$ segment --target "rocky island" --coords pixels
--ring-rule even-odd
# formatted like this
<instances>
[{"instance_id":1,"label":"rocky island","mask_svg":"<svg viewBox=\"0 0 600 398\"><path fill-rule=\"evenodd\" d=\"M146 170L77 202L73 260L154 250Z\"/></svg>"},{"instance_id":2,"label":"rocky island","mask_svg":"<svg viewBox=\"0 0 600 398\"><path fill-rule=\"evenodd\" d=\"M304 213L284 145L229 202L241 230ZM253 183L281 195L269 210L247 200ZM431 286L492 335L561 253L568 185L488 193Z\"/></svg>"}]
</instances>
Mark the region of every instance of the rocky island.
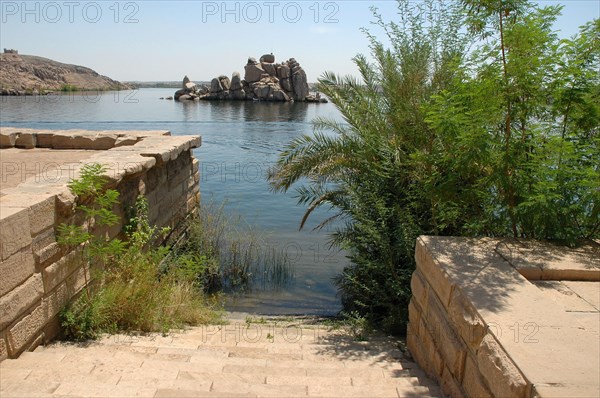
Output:
<instances>
[{"instance_id":1,"label":"rocky island","mask_svg":"<svg viewBox=\"0 0 600 398\"><path fill-rule=\"evenodd\" d=\"M102 91L132 89L130 85L124 84L102 75L87 67L62 63L41 57L29 55L20 55L16 50L4 49L4 53L0 54L0 95L35 95L42 94L52 91L82 91L97 90Z\"/></svg>"},{"instance_id":2,"label":"rocky island","mask_svg":"<svg viewBox=\"0 0 600 398\"><path fill-rule=\"evenodd\" d=\"M210 86L198 85L185 76L183 80L183 87L175 92L174 99L179 101L202 100L244 100L267 101L294 101L323 103L328 101L317 93L311 95L305 72L298 62L293 58L281 63L275 63L275 56L271 54L264 54L258 62L254 57L249 58L244 68L244 80L238 72L233 72L231 79L225 75L218 76L211 80Z\"/></svg>"}]
</instances>

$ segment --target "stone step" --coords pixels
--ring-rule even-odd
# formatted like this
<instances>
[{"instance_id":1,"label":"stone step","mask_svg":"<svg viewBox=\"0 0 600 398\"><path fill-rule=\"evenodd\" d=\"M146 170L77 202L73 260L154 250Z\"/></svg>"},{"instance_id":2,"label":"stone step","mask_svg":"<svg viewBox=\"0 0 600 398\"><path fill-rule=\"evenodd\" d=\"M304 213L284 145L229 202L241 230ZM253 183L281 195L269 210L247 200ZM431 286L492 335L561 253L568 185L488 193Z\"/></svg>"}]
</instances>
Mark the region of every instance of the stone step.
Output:
<instances>
[{"instance_id":1,"label":"stone step","mask_svg":"<svg viewBox=\"0 0 600 398\"><path fill-rule=\"evenodd\" d=\"M407 360L391 339L384 336L374 337L367 342L355 342L351 336L340 331L332 331L323 326L305 325L300 322L248 324L239 320L239 324L227 325L228 329L216 326L202 327L168 335L129 336L125 335L109 336L88 344L57 343L25 353L19 359L0 362L0 396L81 397L127 397L131 396L152 397L365 397L441 397L440 389L411 361Z\"/></svg>"}]
</instances>

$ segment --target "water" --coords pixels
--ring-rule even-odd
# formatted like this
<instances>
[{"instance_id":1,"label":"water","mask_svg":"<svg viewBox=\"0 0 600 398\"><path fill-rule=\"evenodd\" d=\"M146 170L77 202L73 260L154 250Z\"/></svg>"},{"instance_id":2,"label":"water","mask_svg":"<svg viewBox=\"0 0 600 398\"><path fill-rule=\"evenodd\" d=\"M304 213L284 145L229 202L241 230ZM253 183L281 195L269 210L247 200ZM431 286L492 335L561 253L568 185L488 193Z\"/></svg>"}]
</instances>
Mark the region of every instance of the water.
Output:
<instances>
[{"instance_id":1,"label":"water","mask_svg":"<svg viewBox=\"0 0 600 398\"><path fill-rule=\"evenodd\" d=\"M332 280L347 263L344 253L328 249L327 240L328 231L311 231L328 214L325 210L314 212L304 230L297 231L305 208L296 205L294 193L272 194L264 176L276 159L279 151L293 138L304 133L311 133L311 120L317 116L340 118L337 110L330 104L234 102L200 102L182 103L159 99L173 94L174 89L141 89L130 92L117 92L68 94L57 97L0 97L0 125L46 129L136 130L170 130L173 135L194 134L202 136L202 146L193 152L201 163L201 179L200 186L202 201L227 202L227 212L240 214L258 230L265 251L274 249L286 252L293 266L294 277L284 287L258 283L251 291L237 297L229 297L227 306L230 310L269 314L308 314L331 315L339 311L340 305Z\"/></svg>"}]
</instances>

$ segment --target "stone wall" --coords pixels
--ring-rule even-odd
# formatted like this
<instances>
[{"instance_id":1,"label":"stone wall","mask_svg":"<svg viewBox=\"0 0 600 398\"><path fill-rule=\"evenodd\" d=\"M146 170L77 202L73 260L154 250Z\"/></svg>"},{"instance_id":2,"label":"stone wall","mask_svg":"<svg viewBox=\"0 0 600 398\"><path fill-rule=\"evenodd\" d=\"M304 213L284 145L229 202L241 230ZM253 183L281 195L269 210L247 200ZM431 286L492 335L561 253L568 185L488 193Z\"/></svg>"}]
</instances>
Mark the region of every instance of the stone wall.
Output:
<instances>
[{"instance_id":1,"label":"stone wall","mask_svg":"<svg viewBox=\"0 0 600 398\"><path fill-rule=\"evenodd\" d=\"M177 230L183 219L200 204L198 160L193 157L192 149L200 145L200 138L196 136L170 136L170 132L158 131L124 132L58 131L45 131L4 128L0 130L0 144L4 155L17 150L8 148L28 148L28 154L35 153L36 148L51 148L67 155L69 150L90 149L90 156L49 179L31 176L17 186L0 190L0 226L1 248L0 279L0 359L15 358L21 353L53 339L59 332L58 314L65 304L82 290L90 275L85 275L76 251L67 251L56 242L56 227L62 223L78 222L74 212L75 199L68 189L67 182L78 175L79 169L86 163L100 163L108 168L109 185L120 191L120 205L114 210L123 217L126 208L134 204L138 195L144 195L148 198L150 222L160 227L167 226ZM122 223L111 228L94 232L116 237L122 233Z\"/></svg>"},{"instance_id":2,"label":"stone wall","mask_svg":"<svg viewBox=\"0 0 600 398\"><path fill-rule=\"evenodd\" d=\"M408 348L416 361L428 375L436 379L446 395L454 397L497 397L600 396L600 350L598 341L600 282L600 245L593 241L575 251L542 243L514 240L423 237L418 238L416 249L416 268L411 281L412 297L409 307ZM563 285L549 295L524 276L543 279L546 284L553 278L580 282L553 282Z\"/></svg>"}]
</instances>

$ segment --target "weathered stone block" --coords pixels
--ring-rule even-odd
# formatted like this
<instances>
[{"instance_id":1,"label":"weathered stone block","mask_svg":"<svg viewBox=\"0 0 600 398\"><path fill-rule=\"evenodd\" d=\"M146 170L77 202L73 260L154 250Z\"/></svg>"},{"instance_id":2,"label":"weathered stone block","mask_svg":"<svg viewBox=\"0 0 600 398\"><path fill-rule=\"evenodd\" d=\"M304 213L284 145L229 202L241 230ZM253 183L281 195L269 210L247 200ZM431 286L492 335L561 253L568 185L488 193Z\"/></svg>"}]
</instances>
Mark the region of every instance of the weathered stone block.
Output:
<instances>
[{"instance_id":1,"label":"weathered stone block","mask_svg":"<svg viewBox=\"0 0 600 398\"><path fill-rule=\"evenodd\" d=\"M486 326L475 310L472 305L464 296L459 289L455 289L452 294L450 305L448 311L449 318L454 328L462 339L474 354L486 333Z\"/></svg>"},{"instance_id":2,"label":"weathered stone block","mask_svg":"<svg viewBox=\"0 0 600 398\"><path fill-rule=\"evenodd\" d=\"M0 148L11 148L15 146L16 139L18 134L16 133L8 133L0 132Z\"/></svg>"},{"instance_id":3,"label":"weathered stone block","mask_svg":"<svg viewBox=\"0 0 600 398\"><path fill-rule=\"evenodd\" d=\"M35 264L33 255L30 247L27 247L14 254L4 261L0 262L0 296L4 296L10 291L18 286L30 277L32 276L35 271Z\"/></svg>"},{"instance_id":4,"label":"weathered stone block","mask_svg":"<svg viewBox=\"0 0 600 398\"><path fill-rule=\"evenodd\" d=\"M125 135L126 136L118 136L114 144L114 147L130 146L134 145L139 141L138 137Z\"/></svg>"},{"instance_id":5,"label":"weathered stone block","mask_svg":"<svg viewBox=\"0 0 600 398\"><path fill-rule=\"evenodd\" d=\"M429 358L424 354L423 349L423 345L420 339L418 333L414 330L418 328L413 324L409 323L407 330L407 346L409 351L411 355L414 359L428 375L432 376L433 373L429 364Z\"/></svg>"},{"instance_id":6,"label":"weathered stone block","mask_svg":"<svg viewBox=\"0 0 600 398\"><path fill-rule=\"evenodd\" d=\"M199 171L199 160L195 158L193 158L192 161L192 173L198 173Z\"/></svg>"},{"instance_id":7,"label":"weathered stone block","mask_svg":"<svg viewBox=\"0 0 600 398\"><path fill-rule=\"evenodd\" d=\"M68 295L72 297L79 293L86 285L86 280L89 280L89 273L87 269L83 267L80 267L74 272L66 279L66 284Z\"/></svg>"},{"instance_id":8,"label":"weathered stone block","mask_svg":"<svg viewBox=\"0 0 600 398\"><path fill-rule=\"evenodd\" d=\"M59 336L62 330L60 320L58 316L54 316L56 317L49 319L44 327L43 331L43 335L44 339L43 344L48 344L52 342L57 336Z\"/></svg>"},{"instance_id":9,"label":"weathered stone block","mask_svg":"<svg viewBox=\"0 0 600 398\"><path fill-rule=\"evenodd\" d=\"M410 300L408 309L409 311L409 322L413 325L414 331L417 335L420 335L420 331L419 328L422 311L418 303L417 304L415 300L414 297Z\"/></svg>"},{"instance_id":10,"label":"weathered stone block","mask_svg":"<svg viewBox=\"0 0 600 398\"><path fill-rule=\"evenodd\" d=\"M428 292L429 286L422 275L417 269L413 273L411 280L411 289L413 297L417 302L422 310L425 311L427 310L427 302ZM422 315L426 316L426 313Z\"/></svg>"},{"instance_id":11,"label":"weathered stone block","mask_svg":"<svg viewBox=\"0 0 600 398\"><path fill-rule=\"evenodd\" d=\"M55 215L54 217L55 201L55 195L43 193L31 193L26 191L28 190L24 187L15 192L11 191L0 199L0 204L2 208L29 209L30 226L30 230L32 237L44 229L54 225Z\"/></svg>"},{"instance_id":12,"label":"weathered stone block","mask_svg":"<svg viewBox=\"0 0 600 398\"><path fill-rule=\"evenodd\" d=\"M66 282L61 284L52 292L43 299L43 304L45 307L48 318L51 318L57 315L66 304L72 295L69 294L69 290Z\"/></svg>"},{"instance_id":13,"label":"weathered stone block","mask_svg":"<svg viewBox=\"0 0 600 398\"><path fill-rule=\"evenodd\" d=\"M441 378L444 367L444 361L436 345L435 340L439 335L439 330L426 323L424 318L422 316L419 327L420 336L420 340L422 343L422 351L427 359L430 374L437 378Z\"/></svg>"},{"instance_id":14,"label":"weathered stone block","mask_svg":"<svg viewBox=\"0 0 600 398\"><path fill-rule=\"evenodd\" d=\"M30 149L35 148L36 146L37 139L36 134L32 133L20 133L16 138L14 146L19 148Z\"/></svg>"},{"instance_id":15,"label":"weathered stone block","mask_svg":"<svg viewBox=\"0 0 600 398\"><path fill-rule=\"evenodd\" d=\"M54 227L56 219L55 205L56 201L56 195L50 195L44 198L43 197L31 198L29 210L30 227L32 236L33 236L50 227Z\"/></svg>"},{"instance_id":16,"label":"weathered stone block","mask_svg":"<svg viewBox=\"0 0 600 398\"><path fill-rule=\"evenodd\" d=\"M447 396L454 397L464 397L465 395L461 387L459 382L455 379L452 373L446 366L443 371L440 384L441 384L441 388L443 393Z\"/></svg>"},{"instance_id":17,"label":"weathered stone block","mask_svg":"<svg viewBox=\"0 0 600 398\"><path fill-rule=\"evenodd\" d=\"M491 393L487 387L478 369L474 358L469 355L467 355L465 366L465 371L462 386L468 396L471 397L483 398L492 397Z\"/></svg>"},{"instance_id":18,"label":"weathered stone block","mask_svg":"<svg viewBox=\"0 0 600 398\"><path fill-rule=\"evenodd\" d=\"M483 339L480 347L477 353L477 366L484 377L487 384L493 396L502 397L525 397L528 388L527 383L518 368L506 354L500 345L491 334L487 334Z\"/></svg>"},{"instance_id":19,"label":"weathered stone block","mask_svg":"<svg viewBox=\"0 0 600 398\"><path fill-rule=\"evenodd\" d=\"M447 320L445 310L437 298L432 295L429 299L429 308L426 319L426 323L433 333L433 340L445 363L448 368L452 373L454 378L461 382L464 368L464 364L466 353L466 346L456 334L452 326Z\"/></svg>"},{"instance_id":20,"label":"weathered stone block","mask_svg":"<svg viewBox=\"0 0 600 398\"><path fill-rule=\"evenodd\" d=\"M45 132L39 132L36 134L37 138L36 146L39 148L52 148L53 143L53 139L54 133L51 133L47 131L43 131Z\"/></svg>"},{"instance_id":21,"label":"weathered stone block","mask_svg":"<svg viewBox=\"0 0 600 398\"><path fill-rule=\"evenodd\" d=\"M175 174L168 178L168 189L173 190L185 185L187 190L188 181L193 178L191 174L191 169L187 170L178 172L180 173Z\"/></svg>"},{"instance_id":22,"label":"weathered stone block","mask_svg":"<svg viewBox=\"0 0 600 398\"><path fill-rule=\"evenodd\" d=\"M41 274L37 273L26 280L23 284L19 286L0 298L0 330L1 330L8 326L22 314L26 312L29 308L37 302L40 301L43 294L43 286Z\"/></svg>"},{"instance_id":23,"label":"weathered stone block","mask_svg":"<svg viewBox=\"0 0 600 398\"><path fill-rule=\"evenodd\" d=\"M447 275L442 268L436 263L434 259L428 251L426 246L422 239L418 237L416 247L416 256L417 268L430 285L430 290L433 290L439 298L444 308L447 308L449 303L452 289L452 286Z\"/></svg>"},{"instance_id":24,"label":"weathered stone block","mask_svg":"<svg viewBox=\"0 0 600 398\"><path fill-rule=\"evenodd\" d=\"M6 260L10 256L19 251L23 248L28 246L32 243L28 209L4 207L0 207L0 224L1 260Z\"/></svg>"},{"instance_id":25,"label":"weathered stone block","mask_svg":"<svg viewBox=\"0 0 600 398\"><path fill-rule=\"evenodd\" d=\"M32 249L38 270L42 269L53 262L57 261L62 252L62 248L56 241L56 237L54 232L54 228L50 228L33 237L32 245Z\"/></svg>"},{"instance_id":26,"label":"weathered stone block","mask_svg":"<svg viewBox=\"0 0 600 398\"><path fill-rule=\"evenodd\" d=\"M79 267L82 267L82 261L80 251L72 251L67 254L54 263L47 267L42 272L45 291L49 292L55 288Z\"/></svg>"},{"instance_id":27,"label":"weathered stone block","mask_svg":"<svg viewBox=\"0 0 600 398\"><path fill-rule=\"evenodd\" d=\"M13 326L7 333L8 346L9 350L9 354L12 358L27 348L35 338L39 337L39 333L44 326L47 320L46 311L44 305L40 302L38 306L30 313Z\"/></svg>"},{"instance_id":28,"label":"weathered stone block","mask_svg":"<svg viewBox=\"0 0 600 398\"><path fill-rule=\"evenodd\" d=\"M2 333L0 336L0 361L2 361L7 358L8 358L8 349L6 339L4 335Z\"/></svg>"}]
</instances>

